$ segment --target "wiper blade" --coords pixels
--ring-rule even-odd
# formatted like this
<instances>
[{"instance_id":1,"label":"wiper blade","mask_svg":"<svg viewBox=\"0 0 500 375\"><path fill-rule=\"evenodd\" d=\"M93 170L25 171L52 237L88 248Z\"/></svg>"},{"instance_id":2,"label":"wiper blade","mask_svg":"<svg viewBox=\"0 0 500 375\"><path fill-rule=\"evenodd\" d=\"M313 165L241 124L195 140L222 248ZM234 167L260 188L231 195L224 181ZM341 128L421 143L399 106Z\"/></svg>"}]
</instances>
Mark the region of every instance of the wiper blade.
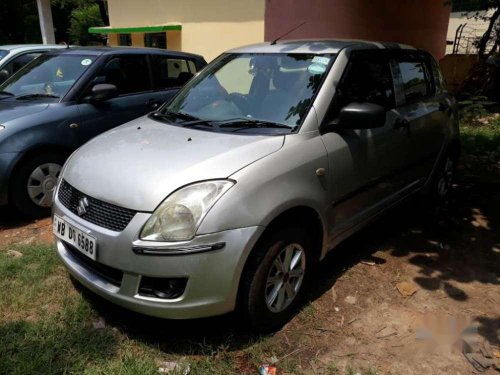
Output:
<instances>
[{"instance_id":1,"label":"wiper blade","mask_svg":"<svg viewBox=\"0 0 500 375\"><path fill-rule=\"evenodd\" d=\"M154 112L153 111L152 116L156 118L176 118L184 120L187 120L198 121L199 119L189 114L182 112L164 111L166 112Z\"/></svg>"},{"instance_id":2,"label":"wiper blade","mask_svg":"<svg viewBox=\"0 0 500 375\"><path fill-rule=\"evenodd\" d=\"M51 94L37 93L33 93L31 94L27 94L16 97L16 100L22 100L38 98L55 98L59 99L60 97L56 95Z\"/></svg>"},{"instance_id":3,"label":"wiper blade","mask_svg":"<svg viewBox=\"0 0 500 375\"><path fill-rule=\"evenodd\" d=\"M0 95L3 95L11 97L15 95L14 94L10 92L6 91L0 91Z\"/></svg>"},{"instance_id":4,"label":"wiper blade","mask_svg":"<svg viewBox=\"0 0 500 375\"><path fill-rule=\"evenodd\" d=\"M282 124L269 121L260 120L254 119L241 119L234 120L230 122L225 121L225 123L220 125L220 128L235 128L238 130L252 128L279 128L291 130L295 128Z\"/></svg>"}]
</instances>

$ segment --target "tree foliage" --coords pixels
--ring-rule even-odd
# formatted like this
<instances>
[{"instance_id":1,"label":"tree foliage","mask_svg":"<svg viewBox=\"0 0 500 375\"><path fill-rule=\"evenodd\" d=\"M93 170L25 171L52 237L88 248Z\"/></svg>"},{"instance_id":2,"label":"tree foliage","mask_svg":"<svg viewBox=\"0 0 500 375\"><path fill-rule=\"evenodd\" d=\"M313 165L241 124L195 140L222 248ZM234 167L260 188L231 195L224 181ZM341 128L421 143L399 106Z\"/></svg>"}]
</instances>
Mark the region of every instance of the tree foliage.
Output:
<instances>
[{"instance_id":1,"label":"tree foliage","mask_svg":"<svg viewBox=\"0 0 500 375\"><path fill-rule=\"evenodd\" d=\"M98 43L102 41L100 37L93 35L88 32L88 28L92 26L103 26L104 24L100 12L98 4L92 4L77 8L72 12L69 32L69 36L71 41L80 45L86 45Z\"/></svg>"}]
</instances>

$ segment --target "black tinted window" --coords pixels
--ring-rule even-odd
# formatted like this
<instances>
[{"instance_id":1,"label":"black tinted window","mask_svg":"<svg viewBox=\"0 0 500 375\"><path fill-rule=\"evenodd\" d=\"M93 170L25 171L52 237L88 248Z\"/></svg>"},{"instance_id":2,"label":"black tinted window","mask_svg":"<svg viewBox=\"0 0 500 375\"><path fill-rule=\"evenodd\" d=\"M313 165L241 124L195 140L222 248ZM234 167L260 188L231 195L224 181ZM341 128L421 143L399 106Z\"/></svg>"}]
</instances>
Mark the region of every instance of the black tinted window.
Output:
<instances>
[{"instance_id":1,"label":"black tinted window","mask_svg":"<svg viewBox=\"0 0 500 375\"><path fill-rule=\"evenodd\" d=\"M105 64L105 66L96 79L94 83L107 83L115 85L118 89L119 95L143 92L151 90L150 80L147 61L145 56L135 55L131 55L129 56L119 56L113 58Z\"/></svg>"},{"instance_id":2,"label":"black tinted window","mask_svg":"<svg viewBox=\"0 0 500 375\"><path fill-rule=\"evenodd\" d=\"M153 76L156 88L166 88L183 86L196 72L195 64L191 61L178 58L174 58L166 56L154 56L153 61Z\"/></svg>"},{"instance_id":3,"label":"black tinted window","mask_svg":"<svg viewBox=\"0 0 500 375\"><path fill-rule=\"evenodd\" d=\"M394 90L392 76L388 60L382 59L377 59L372 57L367 53L353 57L342 80L338 101L338 110L350 103L355 102L366 102L380 105L388 109L394 107Z\"/></svg>"},{"instance_id":4,"label":"black tinted window","mask_svg":"<svg viewBox=\"0 0 500 375\"><path fill-rule=\"evenodd\" d=\"M8 71L10 75L11 75L16 72L20 69L25 65L30 62L41 54L42 53L39 52L35 53L30 53L21 55L15 58L8 63L4 68L4 69Z\"/></svg>"},{"instance_id":5,"label":"black tinted window","mask_svg":"<svg viewBox=\"0 0 500 375\"><path fill-rule=\"evenodd\" d=\"M405 97L407 102L415 101L428 95L429 91L429 87L426 78L425 65L421 62L400 62L399 65L400 70L404 87Z\"/></svg>"}]
</instances>

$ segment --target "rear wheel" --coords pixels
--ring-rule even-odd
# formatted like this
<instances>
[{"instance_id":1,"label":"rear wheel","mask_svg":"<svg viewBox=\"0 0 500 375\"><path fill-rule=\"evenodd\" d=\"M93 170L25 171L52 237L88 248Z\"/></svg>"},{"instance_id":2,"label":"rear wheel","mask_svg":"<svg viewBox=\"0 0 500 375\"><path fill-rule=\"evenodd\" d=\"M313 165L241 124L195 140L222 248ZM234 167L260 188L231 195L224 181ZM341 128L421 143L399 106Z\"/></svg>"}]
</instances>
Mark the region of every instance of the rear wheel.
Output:
<instances>
[{"instance_id":1,"label":"rear wheel","mask_svg":"<svg viewBox=\"0 0 500 375\"><path fill-rule=\"evenodd\" d=\"M12 205L19 211L25 215L33 217L41 217L49 214L52 203L53 192L56 186L65 158L63 155L56 153L44 153L33 157L23 162L17 170L13 177L10 193Z\"/></svg>"},{"instance_id":2,"label":"rear wheel","mask_svg":"<svg viewBox=\"0 0 500 375\"><path fill-rule=\"evenodd\" d=\"M264 332L274 331L284 325L292 317L299 306L306 291L312 264L313 264L311 242L302 228L294 226L279 230L271 234L259 244L249 259L243 275L240 294L240 307L242 313L253 330Z\"/></svg>"},{"instance_id":3,"label":"rear wheel","mask_svg":"<svg viewBox=\"0 0 500 375\"><path fill-rule=\"evenodd\" d=\"M431 183L430 190L431 197L434 204L445 204L449 199L454 181L458 157L458 151L451 147L450 149L443 158L440 163L439 168Z\"/></svg>"}]
</instances>

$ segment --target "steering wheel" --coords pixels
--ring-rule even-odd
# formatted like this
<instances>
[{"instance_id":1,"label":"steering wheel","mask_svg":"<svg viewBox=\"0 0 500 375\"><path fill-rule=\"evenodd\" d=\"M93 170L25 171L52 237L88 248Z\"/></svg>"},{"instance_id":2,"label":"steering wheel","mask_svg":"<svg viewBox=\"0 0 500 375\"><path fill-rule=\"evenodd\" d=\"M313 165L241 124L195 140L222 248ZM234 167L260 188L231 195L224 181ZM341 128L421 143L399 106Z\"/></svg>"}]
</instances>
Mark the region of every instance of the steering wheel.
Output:
<instances>
[{"instance_id":1,"label":"steering wheel","mask_svg":"<svg viewBox=\"0 0 500 375\"><path fill-rule=\"evenodd\" d=\"M232 93L227 96L227 100L235 104L242 113L247 114L249 113L249 103L248 98L247 96L240 93Z\"/></svg>"}]
</instances>

